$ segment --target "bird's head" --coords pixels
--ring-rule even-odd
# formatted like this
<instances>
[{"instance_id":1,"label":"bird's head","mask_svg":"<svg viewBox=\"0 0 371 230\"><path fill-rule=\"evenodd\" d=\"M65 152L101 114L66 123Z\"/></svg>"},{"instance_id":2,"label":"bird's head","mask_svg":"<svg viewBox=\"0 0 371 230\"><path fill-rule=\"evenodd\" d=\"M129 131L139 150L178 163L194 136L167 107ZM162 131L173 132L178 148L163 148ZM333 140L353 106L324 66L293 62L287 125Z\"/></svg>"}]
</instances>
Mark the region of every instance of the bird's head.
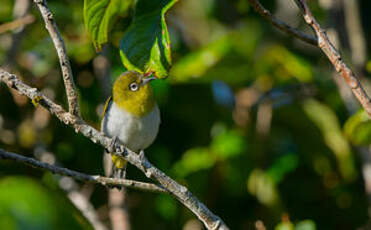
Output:
<instances>
[{"instance_id":1,"label":"bird's head","mask_svg":"<svg viewBox=\"0 0 371 230\"><path fill-rule=\"evenodd\" d=\"M153 77L146 77L138 72L132 71L127 71L119 76L114 83L113 88L113 101L121 108L132 114L140 117L145 115L152 111L155 105L155 102L153 93L152 88L148 83L157 78Z\"/></svg>"}]
</instances>

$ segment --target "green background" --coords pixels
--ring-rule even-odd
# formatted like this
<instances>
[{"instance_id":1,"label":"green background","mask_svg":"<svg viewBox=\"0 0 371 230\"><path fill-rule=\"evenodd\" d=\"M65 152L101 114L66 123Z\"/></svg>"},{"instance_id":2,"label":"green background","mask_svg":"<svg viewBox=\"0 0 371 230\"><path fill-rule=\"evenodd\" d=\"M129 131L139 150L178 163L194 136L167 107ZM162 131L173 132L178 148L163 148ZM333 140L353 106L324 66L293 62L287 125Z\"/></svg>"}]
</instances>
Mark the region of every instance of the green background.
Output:
<instances>
[{"instance_id":1,"label":"green background","mask_svg":"<svg viewBox=\"0 0 371 230\"><path fill-rule=\"evenodd\" d=\"M333 68L320 50L283 34L254 12L247 0L179 0L168 12L166 18L170 38L172 62L168 78L153 82L162 118L160 132L154 144L146 150L146 155L153 164L178 181L185 185L232 229L253 229L259 219L269 229L356 229L368 223L369 194L365 190L364 170L368 162L366 157L371 138L371 129L368 117L351 101L343 100L333 79ZM102 164L103 149L64 125L41 108L35 108L29 100L0 85L0 148L40 159L48 158L62 166L89 174L104 174ZM124 69L120 56L120 42L134 15L132 9L114 23L107 45L98 54L84 25L82 1L48 1L65 41L80 98L82 116L91 125L99 129L101 109L110 92L110 84ZM70 202L61 186L61 177L17 163L0 160L0 229L91 229L90 224ZM32 5L30 12L37 20L26 27L16 50L9 54L13 34L9 32L0 34L0 62L27 83L37 88L66 107L66 97L55 50L36 7ZM128 190L131 229L181 229L196 217L171 196ZM344 23L339 23L342 14L334 10L325 9L315 1L310 1L313 12L325 28L335 28L340 31L340 46L346 62L352 63L349 39L344 32ZM108 224L106 187L79 184L87 193L102 222ZM310 33L292 2L287 7L292 15L279 14L284 7L275 1L261 1L271 10L300 29ZM359 3L366 43L370 41L370 1L363 0ZM0 24L13 20L13 0L1 0ZM360 66L352 66L367 85L371 70L371 60ZM100 78L97 69L103 58L110 63L110 74ZM130 165L127 174L130 179L147 181L144 175ZM353 106L350 110L347 103Z\"/></svg>"}]
</instances>

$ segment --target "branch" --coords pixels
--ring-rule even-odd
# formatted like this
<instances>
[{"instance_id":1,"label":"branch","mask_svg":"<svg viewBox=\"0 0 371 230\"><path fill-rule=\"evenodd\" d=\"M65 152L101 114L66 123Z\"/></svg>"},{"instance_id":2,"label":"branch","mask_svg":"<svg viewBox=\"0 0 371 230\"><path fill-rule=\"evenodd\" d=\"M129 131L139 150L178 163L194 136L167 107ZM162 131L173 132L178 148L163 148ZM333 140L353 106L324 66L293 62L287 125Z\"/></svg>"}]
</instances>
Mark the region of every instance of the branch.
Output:
<instances>
[{"instance_id":1,"label":"branch","mask_svg":"<svg viewBox=\"0 0 371 230\"><path fill-rule=\"evenodd\" d=\"M54 115L65 124L74 128L76 132L79 132L92 141L99 144L109 150L114 154L121 156L139 169L149 178L157 180L172 195L195 214L205 225L209 229L225 230L229 229L221 219L213 213L201 202L185 187L179 184L149 162L144 155L139 155L132 151L117 143L111 144L113 143L112 139L108 137L103 133L98 131L89 125L79 117L67 112L59 105L57 105L35 88L32 88L21 81L15 76L1 69L0 70L0 80L7 84L9 88L12 88L16 90L21 94L25 95L30 98L35 105L40 104Z\"/></svg>"},{"instance_id":2,"label":"branch","mask_svg":"<svg viewBox=\"0 0 371 230\"><path fill-rule=\"evenodd\" d=\"M4 65L8 67L8 69L12 69L15 65L16 63L16 59L20 46L25 34L25 27L23 26L16 29L18 30L13 31L11 38L11 45L8 50L7 53L5 63ZM24 17L29 13L30 7L30 1L28 0L16 0L14 1L13 10L13 17L17 19Z\"/></svg>"},{"instance_id":3,"label":"branch","mask_svg":"<svg viewBox=\"0 0 371 230\"><path fill-rule=\"evenodd\" d=\"M325 31L319 24L314 17L305 0L294 0L302 12L304 19L309 26L314 30L318 39L318 46L326 55L334 67L337 72L344 78L350 88L369 116L371 116L371 102L369 97L364 89L361 84L358 78L352 71L345 63L342 59L339 53L330 41Z\"/></svg>"},{"instance_id":4,"label":"branch","mask_svg":"<svg viewBox=\"0 0 371 230\"><path fill-rule=\"evenodd\" d=\"M35 20L34 16L29 14L27 15L10 22L6 23L0 25L0 34L1 34L10 30L14 30L20 27L33 23Z\"/></svg>"},{"instance_id":5,"label":"branch","mask_svg":"<svg viewBox=\"0 0 371 230\"><path fill-rule=\"evenodd\" d=\"M0 159L7 159L12 160L26 164L31 166L49 171L53 173L71 177L81 181L94 183L103 185L104 186L119 186L128 187L139 190L146 191L166 193L168 192L162 187L158 185L131 180L123 179L117 179L105 177L97 175L90 175L82 173L65 168L56 166L43 162L37 160L33 158L26 157L15 153L7 152L1 149L0 150Z\"/></svg>"},{"instance_id":6,"label":"branch","mask_svg":"<svg viewBox=\"0 0 371 230\"><path fill-rule=\"evenodd\" d=\"M281 30L306 42L310 44L314 45L320 48L326 55L337 71L345 80L355 96L358 100L369 116L371 117L371 102L369 97L357 77L352 71L344 62L341 57L339 53L330 41L326 34L325 30L322 28L313 16L305 0L294 0L302 12L304 18L306 22L314 31L317 37L317 39L311 37L289 26L285 23L279 20L272 15L269 11L264 8L258 0L249 0L252 5L256 11L270 22L275 26Z\"/></svg>"},{"instance_id":7,"label":"branch","mask_svg":"<svg viewBox=\"0 0 371 230\"><path fill-rule=\"evenodd\" d=\"M56 49L58 55L61 68L67 96L69 107L69 112L76 116L80 116L80 112L79 108L78 97L75 86L71 67L65 46L64 41L58 29L56 24L52 13L47 5L46 0L34 0L39 9L43 19L45 23L46 28L48 31Z\"/></svg>"},{"instance_id":8,"label":"branch","mask_svg":"<svg viewBox=\"0 0 371 230\"><path fill-rule=\"evenodd\" d=\"M364 32L362 28L361 17L359 7L359 1L355 0L350 0L346 1L343 1L343 7L345 18L345 23L349 40L351 53L352 61L356 66L356 67L361 69L364 65L367 60L367 47Z\"/></svg>"},{"instance_id":9,"label":"branch","mask_svg":"<svg viewBox=\"0 0 371 230\"><path fill-rule=\"evenodd\" d=\"M282 31L299 39L303 41L312 45L316 46L319 44L318 43L316 38L312 36L302 32L292 27L284 22L280 20L270 13L270 11L264 8L264 6L257 0L249 0L251 5L253 6L254 10L266 19L273 25L275 26Z\"/></svg>"},{"instance_id":10,"label":"branch","mask_svg":"<svg viewBox=\"0 0 371 230\"><path fill-rule=\"evenodd\" d=\"M93 206L89 201L85 194L80 193L82 192L76 191L67 191L65 190L70 201L75 205L77 209L79 209L83 216L90 222L93 227L94 230L108 230L108 229L100 220L96 211ZM117 191L115 190L111 189L113 190L111 191Z\"/></svg>"}]
</instances>

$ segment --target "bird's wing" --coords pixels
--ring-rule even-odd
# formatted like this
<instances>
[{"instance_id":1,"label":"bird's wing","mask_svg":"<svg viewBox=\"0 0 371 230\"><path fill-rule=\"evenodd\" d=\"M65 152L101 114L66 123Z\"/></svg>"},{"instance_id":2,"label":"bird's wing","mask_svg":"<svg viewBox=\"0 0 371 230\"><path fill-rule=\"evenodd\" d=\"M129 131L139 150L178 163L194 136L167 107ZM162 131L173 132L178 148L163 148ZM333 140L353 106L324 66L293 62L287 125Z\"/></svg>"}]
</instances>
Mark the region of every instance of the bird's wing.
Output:
<instances>
[{"instance_id":1,"label":"bird's wing","mask_svg":"<svg viewBox=\"0 0 371 230\"><path fill-rule=\"evenodd\" d=\"M109 109L112 103L112 96L110 96L107 100L105 104L102 116L104 120L104 118L106 113Z\"/></svg>"}]
</instances>

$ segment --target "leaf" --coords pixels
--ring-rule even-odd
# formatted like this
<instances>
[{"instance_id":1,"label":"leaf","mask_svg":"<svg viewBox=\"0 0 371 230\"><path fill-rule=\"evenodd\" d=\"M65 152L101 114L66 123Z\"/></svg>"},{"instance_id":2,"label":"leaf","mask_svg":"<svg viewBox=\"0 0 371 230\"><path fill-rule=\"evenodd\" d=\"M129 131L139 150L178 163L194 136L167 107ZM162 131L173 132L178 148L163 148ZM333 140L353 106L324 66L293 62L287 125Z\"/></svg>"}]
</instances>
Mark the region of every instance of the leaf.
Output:
<instances>
[{"instance_id":1,"label":"leaf","mask_svg":"<svg viewBox=\"0 0 371 230\"><path fill-rule=\"evenodd\" d=\"M230 36L225 36L215 41L202 48L187 55L181 59L175 64L171 70L171 80L177 82L185 82L193 79L202 77L207 71L220 61L221 57L222 59L231 48Z\"/></svg>"},{"instance_id":2,"label":"leaf","mask_svg":"<svg viewBox=\"0 0 371 230\"><path fill-rule=\"evenodd\" d=\"M108 43L108 38L109 32L112 27L114 21L121 15L125 15L133 0L84 0L84 16L85 26L88 31L90 35L94 45L97 50L101 50L103 44Z\"/></svg>"},{"instance_id":3,"label":"leaf","mask_svg":"<svg viewBox=\"0 0 371 230\"><path fill-rule=\"evenodd\" d=\"M272 179L275 184L276 184L280 183L283 179L285 175L293 171L298 167L299 161L298 156L294 154L285 154L285 155L281 157L275 162L273 164L267 171L267 173Z\"/></svg>"},{"instance_id":4,"label":"leaf","mask_svg":"<svg viewBox=\"0 0 371 230\"><path fill-rule=\"evenodd\" d=\"M316 225L314 221L310 220L306 220L298 222L295 226L295 230L316 230Z\"/></svg>"},{"instance_id":5,"label":"leaf","mask_svg":"<svg viewBox=\"0 0 371 230\"><path fill-rule=\"evenodd\" d=\"M165 78L168 74L168 70L171 64L171 56L170 41L165 19L165 12L178 0L138 0L136 6L136 10L133 21L132 23L123 37L120 44L120 53L121 59L125 67L129 70L134 70L143 73L154 73L159 78Z\"/></svg>"},{"instance_id":6,"label":"leaf","mask_svg":"<svg viewBox=\"0 0 371 230\"><path fill-rule=\"evenodd\" d=\"M0 229L27 229L31 230L36 229L93 229L89 222L85 218L65 196L62 191L50 189L37 181L29 177L21 176L13 176L9 177L4 177L0 179Z\"/></svg>"},{"instance_id":7,"label":"leaf","mask_svg":"<svg viewBox=\"0 0 371 230\"><path fill-rule=\"evenodd\" d=\"M282 222L278 224L275 228L275 230L294 230L294 226L291 222L287 221L283 222Z\"/></svg>"},{"instance_id":8,"label":"leaf","mask_svg":"<svg viewBox=\"0 0 371 230\"><path fill-rule=\"evenodd\" d=\"M336 115L332 109L326 105L319 102L315 100L306 100L303 104L303 108L308 117L317 127L320 131L323 136L324 140L326 144L334 153L337 159L339 166L340 171L346 180L350 181L354 179L357 173L355 167L353 157L350 146L343 134L340 125L339 121Z\"/></svg>"},{"instance_id":9,"label":"leaf","mask_svg":"<svg viewBox=\"0 0 371 230\"><path fill-rule=\"evenodd\" d=\"M211 144L211 150L217 157L222 159L226 159L237 156L243 153L243 152L246 148L246 142L243 136L238 132L234 130L231 130L220 134L214 138Z\"/></svg>"},{"instance_id":10,"label":"leaf","mask_svg":"<svg viewBox=\"0 0 371 230\"><path fill-rule=\"evenodd\" d=\"M371 121L369 117L366 112L362 109L347 120L344 126L344 131L345 135L353 144L358 145L367 145L371 143Z\"/></svg>"},{"instance_id":11,"label":"leaf","mask_svg":"<svg viewBox=\"0 0 371 230\"><path fill-rule=\"evenodd\" d=\"M303 58L287 49L286 47L278 45L273 45L265 50L267 51L262 54L260 59L257 64L257 69L258 73L265 73L268 71L272 71L279 80L284 81L292 77L297 78L298 81L303 82L311 82L313 79L313 75L312 68L309 62Z\"/></svg>"},{"instance_id":12,"label":"leaf","mask_svg":"<svg viewBox=\"0 0 371 230\"><path fill-rule=\"evenodd\" d=\"M196 147L185 152L182 157L180 161L176 162L173 168L175 174L180 177L184 177L192 173L202 170L211 168L215 163L216 159L213 157L208 148L198 147Z\"/></svg>"},{"instance_id":13,"label":"leaf","mask_svg":"<svg viewBox=\"0 0 371 230\"><path fill-rule=\"evenodd\" d=\"M263 204L270 206L276 204L279 200L278 192L276 186L273 181L269 174L268 174L262 170L257 168L258 169L255 169L251 172L249 177L246 182L248 191L253 195L255 195L258 200Z\"/></svg>"},{"instance_id":14,"label":"leaf","mask_svg":"<svg viewBox=\"0 0 371 230\"><path fill-rule=\"evenodd\" d=\"M216 79L232 84L244 82L250 77L247 74L255 76L251 71L250 63L254 62L253 61L257 46L262 36L261 28L259 24L249 21L249 24L242 23L236 30L232 31L220 28L216 29L218 35L203 46L195 50L190 52L177 60L172 67L170 71L170 80L174 83L189 83L209 82Z\"/></svg>"}]
</instances>

